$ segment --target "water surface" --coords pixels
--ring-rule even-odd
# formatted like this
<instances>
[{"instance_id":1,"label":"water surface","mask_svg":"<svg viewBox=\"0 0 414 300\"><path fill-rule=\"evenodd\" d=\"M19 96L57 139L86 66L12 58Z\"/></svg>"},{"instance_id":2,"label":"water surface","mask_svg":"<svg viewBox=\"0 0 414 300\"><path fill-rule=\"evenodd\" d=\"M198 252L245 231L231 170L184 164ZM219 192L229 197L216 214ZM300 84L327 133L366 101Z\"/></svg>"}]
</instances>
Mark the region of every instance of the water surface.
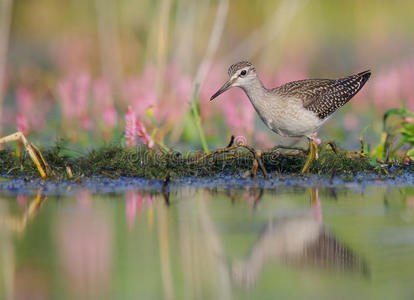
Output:
<instances>
[{"instance_id":1,"label":"water surface","mask_svg":"<svg viewBox=\"0 0 414 300\"><path fill-rule=\"evenodd\" d=\"M230 188L192 188L183 186L167 193L138 190L128 186L124 193L93 194L87 189L76 190L69 196L45 196L43 189L33 190L33 194L16 195L4 194L0 197L0 298L19 299L258 299L294 298L299 299L391 299L413 299L414 293L414 189L399 187L369 187L358 189L343 187L320 188L316 187Z\"/></svg>"}]
</instances>

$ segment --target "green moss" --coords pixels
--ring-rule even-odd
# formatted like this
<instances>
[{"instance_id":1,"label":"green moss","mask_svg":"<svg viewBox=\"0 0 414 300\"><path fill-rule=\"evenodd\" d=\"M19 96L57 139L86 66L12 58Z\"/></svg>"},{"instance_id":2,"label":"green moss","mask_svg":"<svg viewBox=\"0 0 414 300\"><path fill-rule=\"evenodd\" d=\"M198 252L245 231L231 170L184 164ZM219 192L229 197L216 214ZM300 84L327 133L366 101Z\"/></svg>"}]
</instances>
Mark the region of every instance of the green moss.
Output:
<instances>
[{"instance_id":1,"label":"green moss","mask_svg":"<svg viewBox=\"0 0 414 300\"><path fill-rule=\"evenodd\" d=\"M151 179L163 179L168 175L172 178L188 176L201 177L214 177L226 174L244 174L251 171L254 161L251 152L244 149L238 148L231 151L211 155L206 157L199 153L190 153L182 154L178 152L164 152L160 150L149 150L143 147L127 150L121 147L111 146L91 151L84 155L69 155L66 149L58 144L53 147L41 150L53 172L52 179L63 181L68 179L67 167L71 168L74 178L97 175L139 177ZM312 163L309 173L325 176L341 176L345 178L353 178L355 174L362 172L376 174L382 172L389 167L371 163L370 160L356 153L338 150L335 154L328 146L319 148L319 159ZM307 156L299 151L296 156L290 152L268 151L261 154L262 163L270 174L295 174L299 175ZM0 155L0 174L8 174L14 176L39 177L38 171L26 153L23 158L18 158L9 150L1 150ZM393 173L402 171L403 166L395 167ZM259 167L257 174L262 173Z\"/></svg>"}]
</instances>

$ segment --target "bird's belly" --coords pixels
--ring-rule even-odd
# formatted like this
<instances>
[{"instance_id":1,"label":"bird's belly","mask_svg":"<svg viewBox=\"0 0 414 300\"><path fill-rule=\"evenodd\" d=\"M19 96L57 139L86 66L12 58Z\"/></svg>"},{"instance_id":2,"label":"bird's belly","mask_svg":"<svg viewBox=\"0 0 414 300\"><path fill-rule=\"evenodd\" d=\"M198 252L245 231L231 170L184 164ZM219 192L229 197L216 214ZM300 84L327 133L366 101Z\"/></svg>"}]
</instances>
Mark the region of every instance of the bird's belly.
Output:
<instances>
[{"instance_id":1,"label":"bird's belly","mask_svg":"<svg viewBox=\"0 0 414 300\"><path fill-rule=\"evenodd\" d=\"M302 105L295 107L295 105L289 105L289 108L285 109L281 108L280 109L276 108L264 114L263 120L268 127L273 131L283 136L309 136L320 128L320 127L324 122L314 113L305 109L304 109Z\"/></svg>"}]
</instances>

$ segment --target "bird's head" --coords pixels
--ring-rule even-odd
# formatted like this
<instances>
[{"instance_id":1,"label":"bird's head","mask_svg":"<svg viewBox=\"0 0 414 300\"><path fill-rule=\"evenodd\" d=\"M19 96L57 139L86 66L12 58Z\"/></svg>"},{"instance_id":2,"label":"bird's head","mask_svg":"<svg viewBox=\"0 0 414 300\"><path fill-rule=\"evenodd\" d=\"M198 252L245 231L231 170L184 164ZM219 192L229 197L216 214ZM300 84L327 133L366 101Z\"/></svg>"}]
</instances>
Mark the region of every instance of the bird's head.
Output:
<instances>
[{"instance_id":1,"label":"bird's head","mask_svg":"<svg viewBox=\"0 0 414 300\"><path fill-rule=\"evenodd\" d=\"M230 77L228 81L210 98L210 101L214 99L224 92L232 87L241 87L249 85L253 81L257 78L255 67L251 63L247 61L241 61L230 66L228 70L229 77Z\"/></svg>"}]
</instances>

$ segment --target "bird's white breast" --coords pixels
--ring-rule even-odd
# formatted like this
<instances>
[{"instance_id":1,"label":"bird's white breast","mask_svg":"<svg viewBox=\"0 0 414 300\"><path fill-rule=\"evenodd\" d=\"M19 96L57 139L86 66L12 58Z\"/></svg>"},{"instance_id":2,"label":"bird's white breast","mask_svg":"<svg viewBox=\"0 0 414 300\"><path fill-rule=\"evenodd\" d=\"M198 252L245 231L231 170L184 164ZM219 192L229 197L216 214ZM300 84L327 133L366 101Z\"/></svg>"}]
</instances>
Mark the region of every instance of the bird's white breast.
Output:
<instances>
[{"instance_id":1,"label":"bird's white breast","mask_svg":"<svg viewBox=\"0 0 414 300\"><path fill-rule=\"evenodd\" d=\"M256 101L252 102L257 112L266 125L275 132L283 136L309 136L320 128L320 126L324 123L315 113L304 108L301 100L296 98L280 98L273 95L271 98L267 97L258 102Z\"/></svg>"}]
</instances>

